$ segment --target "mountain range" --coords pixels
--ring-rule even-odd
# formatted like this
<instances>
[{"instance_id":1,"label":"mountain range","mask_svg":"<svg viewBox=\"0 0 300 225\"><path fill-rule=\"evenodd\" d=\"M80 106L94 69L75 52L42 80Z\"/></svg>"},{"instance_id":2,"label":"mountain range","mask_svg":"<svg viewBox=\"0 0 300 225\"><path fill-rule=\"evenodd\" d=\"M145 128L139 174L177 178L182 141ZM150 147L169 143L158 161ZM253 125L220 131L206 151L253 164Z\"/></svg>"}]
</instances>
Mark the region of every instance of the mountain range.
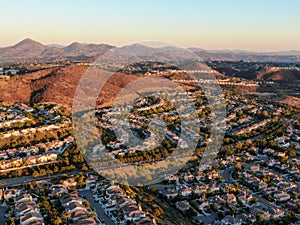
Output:
<instances>
[{"instance_id":1,"label":"mountain range","mask_svg":"<svg viewBox=\"0 0 300 225\"><path fill-rule=\"evenodd\" d=\"M103 44L83 44L75 42L67 46L62 46L53 44L51 45L44 45L40 43L29 38L27 38L20 42L15 45L8 47L0 48L0 61L4 62L7 61L17 60L24 59L57 59L71 57L80 57L78 56L93 57L102 54L113 48L114 46Z\"/></svg>"},{"instance_id":2,"label":"mountain range","mask_svg":"<svg viewBox=\"0 0 300 225\"><path fill-rule=\"evenodd\" d=\"M58 44L45 45L29 38L27 38L12 46L0 48L0 62L5 62L17 60L44 59L50 60L63 59L70 57L96 57L103 54L109 50L115 48L115 46L104 44L88 44L75 42L67 46L58 45ZM251 52L240 50L207 50L199 48L188 48L204 60L236 61L242 60L247 61L274 62L281 62L300 63L300 51L292 50L293 51L270 52Z\"/></svg>"}]
</instances>

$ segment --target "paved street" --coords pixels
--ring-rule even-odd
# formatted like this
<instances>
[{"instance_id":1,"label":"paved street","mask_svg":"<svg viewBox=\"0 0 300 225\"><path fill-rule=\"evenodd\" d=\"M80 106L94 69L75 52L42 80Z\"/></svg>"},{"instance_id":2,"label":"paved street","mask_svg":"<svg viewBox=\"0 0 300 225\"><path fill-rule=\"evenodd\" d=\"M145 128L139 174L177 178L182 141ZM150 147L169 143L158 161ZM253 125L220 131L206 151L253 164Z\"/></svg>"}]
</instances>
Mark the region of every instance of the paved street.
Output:
<instances>
[{"instance_id":1,"label":"paved street","mask_svg":"<svg viewBox=\"0 0 300 225\"><path fill-rule=\"evenodd\" d=\"M234 170L234 167L228 167L230 168L225 168L221 173L222 178L228 183L231 183L232 179L231 175Z\"/></svg>"},{"instance_id":2,"label":"paved street","mask_svg":"<svg viewBox=\"0 0 300 225\"><path fill-rule=\"evenodd\" d=\"M104 210L99 203L98 203L94 200L92 191L88 190L83 190L78 192L81 196L86 198L90 203L92 208L96 208L95 209L99 218L103 219L106 225L115 225L111 218L110 218L105 214Z\"/></svg>"},{"instance_id":3,"label":"paved street","mask_svg":"<svg viewBox=\"0 0 300 225\"><path fill-rule=\"evenodd\" d=\"M46 179L52 178L60 176L64 174L69 175L67 176L72 175L78 174L82 171L78 170L72 170L72 171L60 173L53 174L50 176L48 175L40 177L27 176L19 177L4 179L0 181L0 188L2 188L12 186L22 185L25 183Z\"/></svg>"},{"instance_id":4,"label":"paved street","mask_svg":"<svg viewBox=\"0 0 300 225\"><path fill-rule=\"evenodd\" d=\"M204 223L205 224L211 224L217 219L217 215L216 214L213 214L205 216L200 216L196 217L197 221L200 221Z\"/></svg>"},{"instance_id":5,"label":"paved street","mask_svg":"<svg viewBox=\"0 0 300 225\"><path fill-rule=\"evenodd\" d=\"M4 224L2 225L6 224L5 214L6 208L1 206L0 207L0 223L1 225Z\"/></svg>"}]
</instances>

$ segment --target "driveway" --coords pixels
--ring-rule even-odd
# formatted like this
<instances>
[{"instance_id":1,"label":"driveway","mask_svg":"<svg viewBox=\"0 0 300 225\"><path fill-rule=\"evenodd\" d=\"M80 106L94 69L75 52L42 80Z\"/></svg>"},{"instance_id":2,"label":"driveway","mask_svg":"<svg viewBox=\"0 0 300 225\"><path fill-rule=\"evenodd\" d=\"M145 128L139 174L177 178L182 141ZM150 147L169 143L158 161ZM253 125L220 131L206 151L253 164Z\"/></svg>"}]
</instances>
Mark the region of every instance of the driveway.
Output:
<instances>
[{"instance_id":1,"label":"driveway","mask_svg":"<svg viewBox=\"0 0 300 225\"><path fill-rule=\"evenodd\" d=\"M222 178L228 183L231 183L232 179L233 181L231 174L232 176L233 170L234 172L234 167L228 167L230 168L225 168L221 173Z\"/></svg>"}]
</instances>

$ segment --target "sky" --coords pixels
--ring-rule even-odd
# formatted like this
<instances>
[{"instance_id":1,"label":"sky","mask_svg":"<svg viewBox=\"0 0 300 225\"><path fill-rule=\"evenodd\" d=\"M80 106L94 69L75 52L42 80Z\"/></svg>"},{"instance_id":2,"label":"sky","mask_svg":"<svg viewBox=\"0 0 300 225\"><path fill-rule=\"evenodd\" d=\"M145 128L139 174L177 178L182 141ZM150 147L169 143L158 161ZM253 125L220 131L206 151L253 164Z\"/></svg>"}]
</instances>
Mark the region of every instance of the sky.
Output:
<instances>
[{"instance_id":1,"label":"sky","mask_svg":"<svg viewBox=\"0 0 300 225\"><path fill-rule=\"evenodd\" d=\"M31 38L45 44L50 44L54 43L66 45L76 41L87 43L103 43L115 45L122 45L132 42L148 40L156 40L175 43L185 47L197 47L207 49L238 49L252 51L267 51L300 50L300 12L300 1L296 0L185 0L72 0L11 0L0 1L0 47L12 45L26 38Z\"/></svg>"}]
</instances>

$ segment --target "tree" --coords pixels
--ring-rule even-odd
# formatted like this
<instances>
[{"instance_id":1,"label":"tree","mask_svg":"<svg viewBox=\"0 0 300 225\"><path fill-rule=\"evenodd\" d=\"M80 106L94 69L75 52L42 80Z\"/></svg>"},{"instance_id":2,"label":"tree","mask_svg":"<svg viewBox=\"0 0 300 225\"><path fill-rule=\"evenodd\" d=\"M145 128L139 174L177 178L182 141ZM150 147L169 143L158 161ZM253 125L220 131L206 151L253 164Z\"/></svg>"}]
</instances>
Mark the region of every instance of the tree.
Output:
<instances>
[{"instance_id":1,"label":"tree","mask_svg":"<svg viewBox=\"0 0 300 225\"><path fill-rule=\"evenodd\" d=\"M263 222L265 219L263 215L261 213L258 217L258 221Z\"/></svg>"},{"instance_id":2,"label":"tree","mask_svg":"<svg viewBox=\"0 0 300 225\"><path fill-rule=\"evenodd\" d=\"M243 145L243 143L242 142L238 142L236 146L237 149L240 150L242 149Z\"/></svg>"},{"instance_id":3,"label":"tree","mask_svg":"<svg viewBox=\"0 0 300 225\"><path fill-rule=\"evenodd\" d=\"M241 171L242 170L242 166L240 162L237 162L236 167L237 170Z\"/></svg>"},{"instance_id":4,"label":"tree","mask_svg":"<svg viewBox=\"0 0 300 225\"><path fill-rule=\"evenodd\" d=\"M293 211L288 211L286 214L285 219L287 223L287 224L291 224L292 222L296 222L297 221L297 217Z\"/></svg>"},{"instance_id":5,"label":"tree","mask_svg":"<svg viewBox=\"0 0 300 225\"><path fill-rule=\"evenodd\" d=\"M56 109L56 115L58 115L63 116L70 117L71 113L66 109L68 108L66 108L62 106Z\"/></svg>"},{"instance_id":6,"label":"tree","mask_svg":"<svg viewBox=\"0 0 300 225\"><path fill-rule=\"evenodd\" d=\"M189 208L186 213L188 217L193 218L197 216L197 214L193 208Z\"/></svg>"},{"instance_id":7,"label":"tree","mask_svg":"<svg viewBox=\"0 0 300 225\"><path fill-rule=\"evenodd\" d=\"M89 214L90 217L94 217L98 214L94 211L93 211Z\"/></svg>"},{"instance_id":8,"label":"tree","mask_svg":"<svg viewBox=\"0 0 300 225\"><path fill-rule=\"evenodd\" d=\"M59 168L56 166L54 166L53 171L55 173L59 171Z\"/></svg>"},{"instance_id":9,"label":"tree","mask_svg":"<svg viewBox=\"0 0 300 225\"><path fill-rule=\"evenodd\" d=\"M232 207L231 210L232 215L236 215L237 211L238 210L234 207Z\"/></svg>"},{"instance_id":10,"label":"tree","mask_svg":"<svg viewBox=\"0 0 300 225\"><path fill-rule=\"evenodd\" d=\"M89 201L84 201L83 204L86 208L88 210L90 210L91 205Z\"/></svg>"},{"instance_id":11,"label":"tree","mask_svg":"<svg viewBox=\"0 0 300 225\"><path fill-rule=\"evenodd\" d=\"M87 165L85 163L82 167L83 172L84 171L87 171L88 169Z\"/></svg>"},{"instance_id":12,"label":"tree","mask_svg":"<svg viewBox=\"0 0 300 225\"><path fill-rule=\"evenodd\" d=\"M252 145L252 140L251 139L247 139L246 142L247 147L248 146Z\"/></svg>"},{"instance_id":13,"label":"tree","mask_svg":"<svg viewBox=\"0 0 300 225\"><path fill-rule=\"evenodd\" d=\"M61 155L64 157L68 157L69 155L68 151L63 151L65 152Z\"/></svg>"},{"instance_id":14,"label":"tree","mask_svg":"<svg viewBox=\"0 0 300 225\"><path fill-rule=\"evenodd\" d=\"M51 220L54 225L59 225L63 223L62 219L58 216L55 216L51 217Z\"/></svg>"},{"instance_id":15,"label":"tree","mask_svg":"<svg viewBox=\"0 0 300 225\"><path fill-rule=\"evenodd\" d=\"M157 189L154 185L151 189L151 190L153 193L157 193Z\"/></svg>"},{"instance_id":16,"label":"tree","mask_svg":"<svg viewBox=\"0 0 300 225\"><path fill-rule=\"evenodd\" d=\"M34 177L38 177L39 176L39 172L35 170L32 175Z\"/></svg>"},{"instance_id":17,"label":"tree","mask_svg":"<svg viewBox=\"0 0 300 225\"><path fill-rule=\"evenodd\" d=\"M273 202L274 200L274 198L270 195L268 195L267 199L269 200L267 201Z\"/></svg>"},{"instance_id":18,"label":"tree","mask_svg":"<svg viewBox=\"0 0 300 225\"><path fill-rule=\"evenodd\" d=\"M158 217L164 213L162 209L160 208L155 208L154 211L154 216Z\"/></svg>"},{"instance_id":19,"label":"tree","mask_svg":"<svg viewBox=\"0 0 300 225\"><path fill-rule=\"evenodd\" d=\"M267 110L263 110L262 116L263 115L265 117L269 117L269 114Z\"/></svg>"},{"instance_id":20,"label":"tree","mask_svg":"<svg viewBox=\"0 0 300 225\"><path fill-rule=\"evenodd\" d=\"M7 225L15 225L15 221L13 217L11 216L9 217L8 217L6 221Z\"/></svg>"},{"instance_id":21,"label":"tree","mask_svg":"<svg viewBox=\"0 0 300 225\"><path fill-rule=\"evenodd\" d=\"M47 173L45 169L41 169L40 172L40 176L45 176Z\"/></svg>"},{"instance_id":22,"label":"tree","mask_svg":"<svg viewBox=\"0 0 300 225\"><path fill-rule=\"evenodd\" d=\"M78 187L82 188L85 184L85 178L83 174L80 174L77 180L77 183Z\"/></svg>"},{"instance_id":23,"label":"tree","mask_svg":"<svg viewBox=\"0 0 300 225\"><path fill-rule=\"evenodd\" d=\"M63 218L66 220L67 224L71 216L71 212L64 212L63 214Z\"/></svg>"},{"instance_id":24,"label":"tree","mask_svg":"<svg viewBox=\"0 0 300 225\"><path fill-rule=\"evenodd\" d=\"M231 138L227 137L225 138L224 139L224 144L230 144L231 142Z\"/></svg>"},{"instance_id":25,"label":"tree","mask_svg":"<svg viewBox=\"0 0 300 225\"><path fill-rule=\"evenodd\" d=\"M27 166L31 164L30 160L27 158L26 157L23 161L23 166Z\"/></svg>"},{"instance_id":26,"label":"tree","mask_svg":"<svg viewBox=\"0 0 300 225\"><path fill-rule=\"evenodd\" d=\"M253 202L256 203L258 202L258 198L257 197L253 197Z\"/></svg>"},{"instance_id":27,"label":"tree","mask_svg":"<svg viewBox=\"0 0 300 225\"><path fill-rule=\"evenodd\" d=\"M149 194L147 198L148 203L149 202L151 202L155 199L154 198L153 196Z\"/></svg>"}]
</instances>

